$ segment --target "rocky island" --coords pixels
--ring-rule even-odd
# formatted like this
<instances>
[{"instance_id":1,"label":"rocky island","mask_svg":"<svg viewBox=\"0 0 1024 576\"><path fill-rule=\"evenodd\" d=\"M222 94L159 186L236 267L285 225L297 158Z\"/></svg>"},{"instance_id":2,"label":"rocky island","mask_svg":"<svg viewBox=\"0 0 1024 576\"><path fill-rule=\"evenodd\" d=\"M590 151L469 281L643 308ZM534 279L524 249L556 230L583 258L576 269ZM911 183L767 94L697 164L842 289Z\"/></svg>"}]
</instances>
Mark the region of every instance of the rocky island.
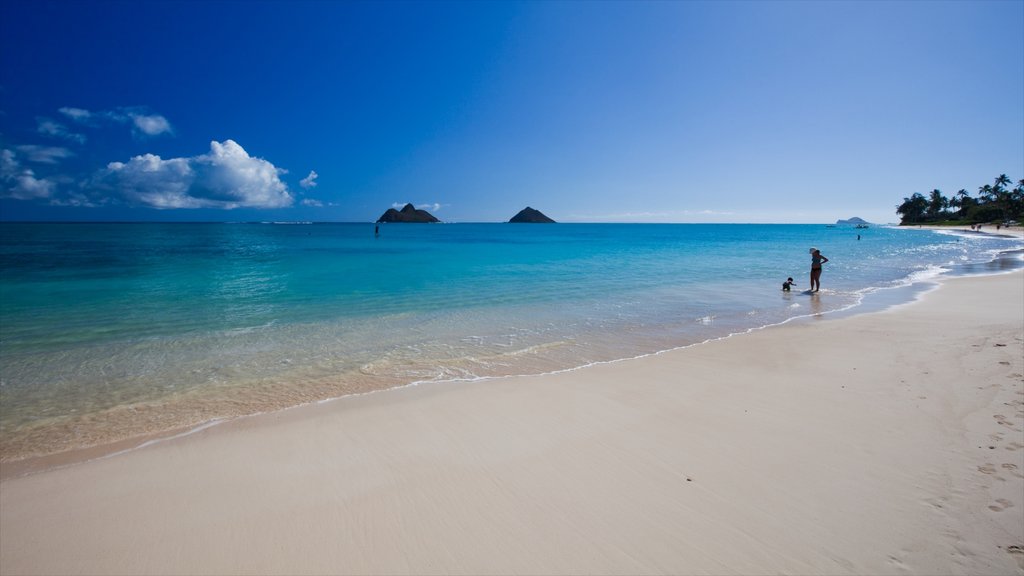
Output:
<instances>
[{"instance_id":1,"label":"rocky island","mask_svg":"<svg viewBox=\"0 0 1024 576\"><path fill-rule=\"evenodd\" d=\"M530 207L526 207L509 220L509 223L556 223L556 222L539 211Z\"/></svg>"},{"instance_id":2,"label":"rocky island","mask_svg":"<svg viewBox=\"0 0 1024 576\"><path fill-rule=\"evenodd\" d=\"M837 220L836 225L866 225L870 224L870 223L858 217L853 217L849 219L843 219Z\"/></svg>"},{"instance_id":3,"label":"rocky island","mask_svg":"<svg viewBox=\"0 0 1024 576\"><path fill-rule=\"evenodd\" d=\"M435 223L440 222L438 219L425 210L417 209L410 203L404 206L401 211L391 208L386 211L377 221L379 223Z\"/></svg>"}]
</instances>

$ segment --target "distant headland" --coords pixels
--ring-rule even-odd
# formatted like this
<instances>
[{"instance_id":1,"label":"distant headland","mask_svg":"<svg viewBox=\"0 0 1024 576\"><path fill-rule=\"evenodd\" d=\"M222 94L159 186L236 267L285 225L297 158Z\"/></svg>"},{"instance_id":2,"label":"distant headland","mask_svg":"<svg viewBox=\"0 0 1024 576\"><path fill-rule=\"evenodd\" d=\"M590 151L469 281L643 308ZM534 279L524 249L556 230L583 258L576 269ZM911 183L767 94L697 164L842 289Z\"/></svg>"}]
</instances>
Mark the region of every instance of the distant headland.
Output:
<instances>
[{"instance_id":1,"label":"distant headland","mask_svg":"<svg viewBox=\"0 0 1024 576\"><path fill-rule=\"evenodd\" d=\"M401 211L391 208L386 211L377 221L379 223L436 223L441 221L425 210L417 209L410 203L404 206Z\"/></svg>"},{"instance_id":2,"label":"distant headland","mask_svg":"<svg viewBox=\"0 0 1024 576\"><path fill-rule=\"evenodd\" d=\"M859 217L853 217L848 219L843 219L837 220L836 225L866 225L871 224Z\"/></svg>"},{"instance_id":3,"label":"distant headland","mask_svg":"<svg viewBox=\"0 0 1024 576\"><path fill-rule=\"evenodd\" d=\"M522 210L509 220L509 223L556 223L556 222L539 211L528 206Z\"/></svg>"}]
</instances>

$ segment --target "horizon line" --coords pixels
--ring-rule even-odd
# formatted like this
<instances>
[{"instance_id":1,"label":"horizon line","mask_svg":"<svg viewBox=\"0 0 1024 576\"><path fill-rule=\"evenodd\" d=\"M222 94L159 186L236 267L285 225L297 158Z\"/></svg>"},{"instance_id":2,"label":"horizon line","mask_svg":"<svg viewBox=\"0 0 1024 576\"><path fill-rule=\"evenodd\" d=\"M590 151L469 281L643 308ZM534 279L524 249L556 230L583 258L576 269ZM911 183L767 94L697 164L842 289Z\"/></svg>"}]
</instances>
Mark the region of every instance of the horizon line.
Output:
<instances>
[{"instance_id":1,"label":"horizon line","mask_svg":"<svg viewBox=\"0 0 1024 576\"><path fill-rule=\"evenodd\" d=\"M264 224L291 225L360 224L375 225L384 224L411 225L422 224L518 224L507 221L472 221L406 222L345 221L279 220L111 220L8 220L0 219L0 224ZM629 224L642 225L805 225L854 226L851 224L841 224L834 222L691 222L684 221L672 222L614 221L557 221L553 224L602 224L619 225ZM864 221L868 224L883 226L901 225L897 222L880 223ZM520 223L524 224L538 224L536 223Z\"/></svg>"}]
</instances>

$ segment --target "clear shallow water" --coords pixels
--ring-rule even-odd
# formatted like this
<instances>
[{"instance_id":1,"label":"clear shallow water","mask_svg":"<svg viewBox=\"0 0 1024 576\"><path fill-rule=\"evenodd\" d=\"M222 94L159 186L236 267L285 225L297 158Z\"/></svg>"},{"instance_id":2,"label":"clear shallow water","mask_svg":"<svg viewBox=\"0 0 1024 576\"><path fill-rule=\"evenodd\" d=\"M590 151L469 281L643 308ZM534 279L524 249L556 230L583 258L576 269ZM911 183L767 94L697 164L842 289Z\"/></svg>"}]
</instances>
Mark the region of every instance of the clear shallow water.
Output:
<instances>
[{"instance_id":1,"label":"clear shallow water","mask_svg":"<svg viewBox=\"0 0 1024 576\"><path fill-rule=\"evenodd\" d=\"M496 224L387 225L376 239L369 224L5 224L0 226L0 457L6 460L60 451L358 392L421 381L543 372L664 350L808 315L850 308L871 291L908 284L950 266L982 272L997 252L1022 248L1019 240L978 235L874 227L866 230L818 225L518 225ZM828 257L820 295L806 296L810 246L817 246ZM798 291L786 295L779 289L787 275L796 278Z\"/></svg>"}]
</instances>

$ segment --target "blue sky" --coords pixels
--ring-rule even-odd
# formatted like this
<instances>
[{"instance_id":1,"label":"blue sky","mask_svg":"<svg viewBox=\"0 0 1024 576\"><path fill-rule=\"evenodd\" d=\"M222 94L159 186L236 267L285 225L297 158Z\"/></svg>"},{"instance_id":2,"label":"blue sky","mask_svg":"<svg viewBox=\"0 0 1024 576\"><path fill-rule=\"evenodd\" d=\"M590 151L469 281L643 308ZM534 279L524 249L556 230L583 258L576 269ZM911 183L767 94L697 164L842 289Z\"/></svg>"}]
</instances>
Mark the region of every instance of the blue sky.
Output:
<instances>
[{"instance_id":1,"label":"blue sky","mask_svg":"<svg viewBox=\"0 0 1024 576\"><path fill-rule=\"evenodd\" d=\"M504 221L528 204L563 222L827 222L856 215L877 222L895 222L895 205L914 192L975 190L1001 173L1024 179L1024 1L916 2L360 2L63 2L1 0L0 22L0 220L272 220L373 221L390 206L413 202L447 221Z\"/></svg>"}]
</instances>

